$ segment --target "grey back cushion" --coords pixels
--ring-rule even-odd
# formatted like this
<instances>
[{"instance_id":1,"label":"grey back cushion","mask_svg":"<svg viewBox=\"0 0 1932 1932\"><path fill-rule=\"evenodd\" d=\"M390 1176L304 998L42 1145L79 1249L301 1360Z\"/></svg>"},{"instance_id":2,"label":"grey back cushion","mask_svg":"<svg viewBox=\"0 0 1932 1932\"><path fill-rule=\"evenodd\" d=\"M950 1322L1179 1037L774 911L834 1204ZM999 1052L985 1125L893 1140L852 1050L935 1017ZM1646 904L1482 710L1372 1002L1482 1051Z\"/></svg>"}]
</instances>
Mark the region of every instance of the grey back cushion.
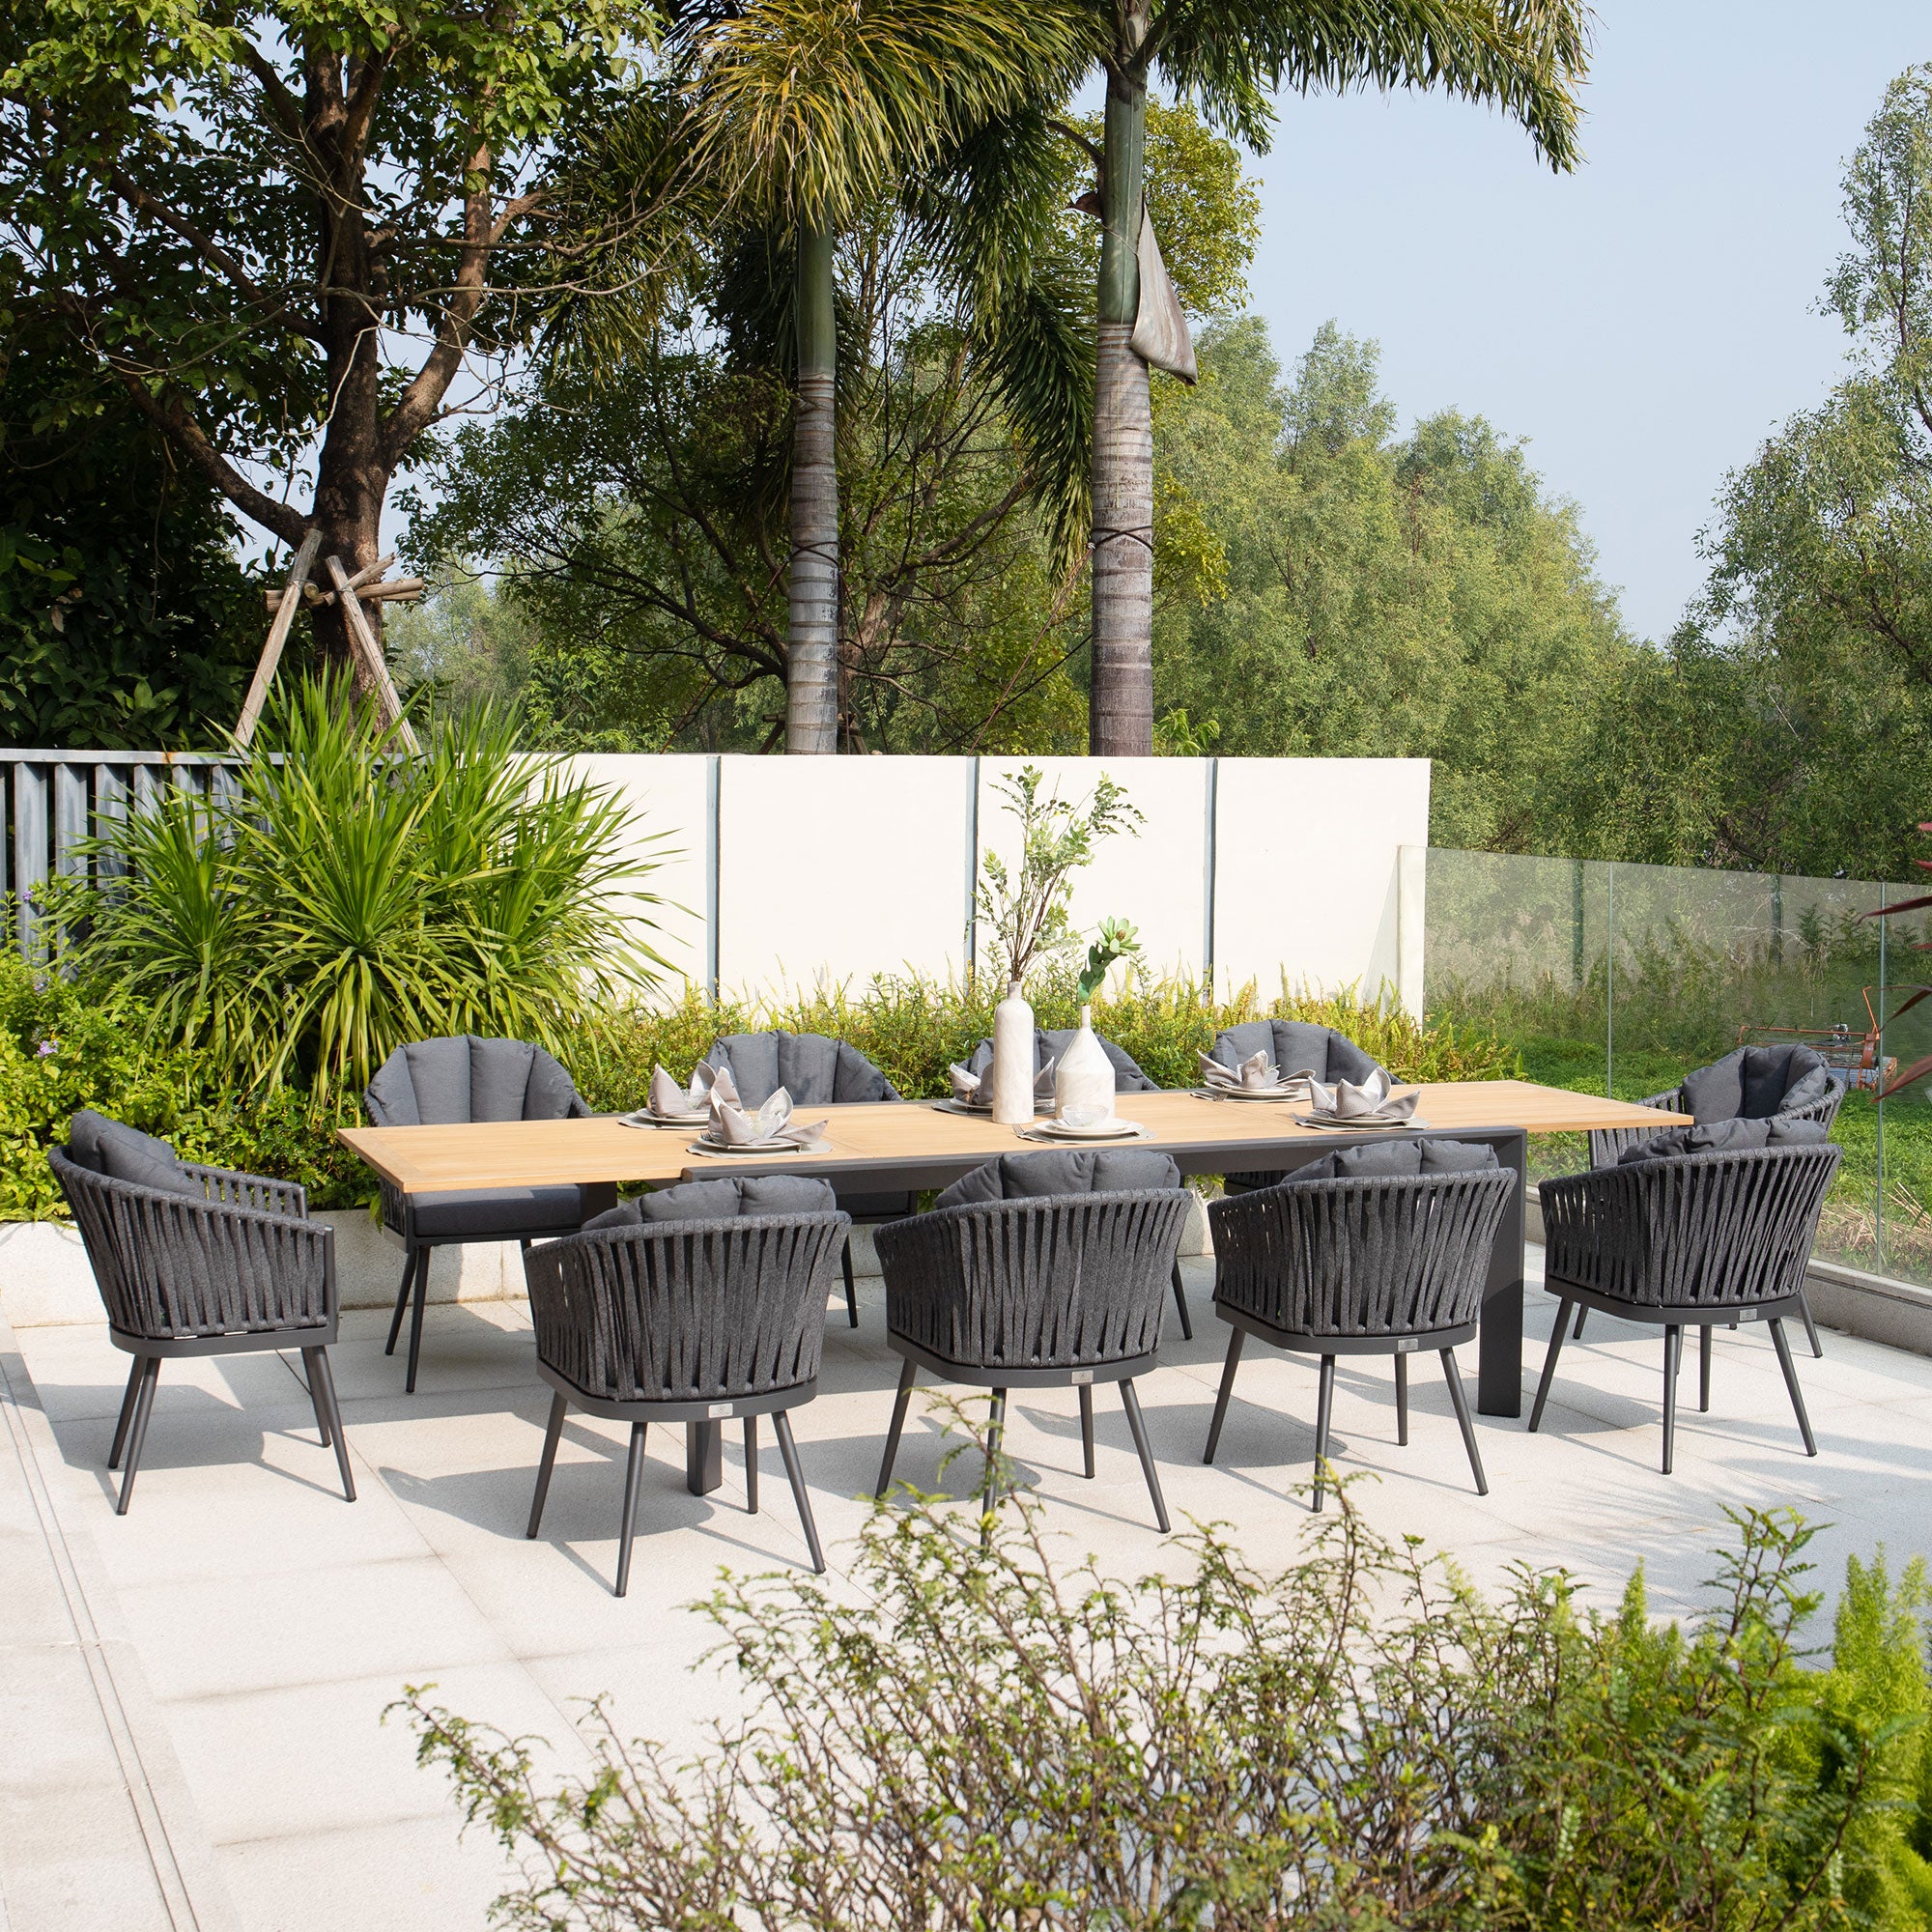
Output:
<instances>
[{"instance_id":1,"label":"grey back cushion","mask_svg":"<svg viewBox=\"0 0 1932 1932\"><path fill-rule=\"evenodd\" d=\"M1716 1121L1659 1136L1626 1149L1619 1156L1619 1165L1635 1165L1676 1155L1713 1151L1753 1151L1769 1147L1824 1143L1829 1137L1827 1126L1821 1122L1742 1118Z\"/></svg>"},{"instance_id":2,"label":"grey back cushion","mask_svg":"<svg viewBox=\"0 0 1932 1932\"><path fill-rule=\"evenodd\" d=\"M1094 1036L1114 1069L1116 1093L1158 1092L1155 1084L1124 1049L1104 1036ZM1035 1029L1032 1069L1036 1077L1048 1060L1059 1061L1078 1036L1078 1029ZM994 1046L990 1038L980 1041L968 1063L968 1070L983 1076L991 1067Z\"/></svg>"},{"instance_id":3,"label":"grey back cushion","mask_svg":"<svg viewBox=\"0 0 1932 1932\"><path fill-rule=\"evenodd\" d=\"M1494 1169L1499 1165L1494 1148L1486 1144L1433 1139L1391 1141L1337 1150L1281 1177L1281 1186L1332 1179L1401 1178Z\"/></svg>"},{"instance_id":4,"label":"grey back cushion","mask_svg":"<svg viewBox=\"0 0 1932 1932\"><path fill-rule=\"evenodd\" d=\"M684 1221L710 1221L741 1217L830 1213L838 1207L831 1184L815 1178L776 1175L753 1177L727 1177L681 1183L627 1201L584 1222L583 1231Z\"/></svg>"},{"instance_id":5,"label":"grey back cushion","mask_svg":"<svg viewBox=\"0 0 1932 1932\"><path fill-rule=\"evenodd\" d=\"M168 1143L89 1109L76 1114L70 1122L68 1154L75 1163L109 1178L163 1191L204 1198L207 1192L201 1182L182 1172L179 1156Z\"/></svg>"},{"instance_id":6,"label":"grey back cushion","mask_svg":"<svg viewBox=\"0 0 1932 1932\"><path fill-rule=\"evenodd\" d=\"M1310 1023L1265 1018L1220 1031L1215 1039L1212 1056L1224 1065L1235 1065L1262 1050L1270 1054L1283 1076L1305 1071L1325 1082L1343 1079L1358 1084L1379 1069L1377 1062L1353 1041L1334 1030Z\"/></svg>"},{"instance_id":7,"label":"grey back cushion","mask_svg":"<svg viewBox=\"0 0 1932 1932\"><path fill-rule=\"evenodd\" d=\"M936 1196L936 1209L999 1201L1078 1194L1177 1189L1181 1186L1180 1171L1169 1155L1143 1150L1070 1150L1002 1155L963 1177Z\"/></svg>"},{"instance_id":8,"label":"grey back cushion","mask_svg":"<svg viewBox=\"0 0 1932 1932\"><path fill-rule=\"evenodd\" d=\"M1685 1108L1701 1123L1737 1119L1767 1119L1790 1108L1805 1106L1827 1097L1832 1080L1824 1060L1814 1051L1802 1045L1744 1046L1687 1076L1681 1085Z\"/></svg>"},{"instance_id":9,"label":"grey back cushion","mask_svg":"<svg viewBox=\"0 0 1932 1932\"><path fill-rule=\"evenodd\" d=\"M876 1065L848 1043L823 1036L774 1031L724 1037L716 1041L705 1058L708 1065L729 1070L746 1105L757 1107L782 1085L795 1102L804 1106L896 1101L902 1097Z\"/></svg>"},{"instance_id":10,"label":"grey back cushion","mask_svg":"<svg viewBox=\"0 0 1932 1932\"><path fill-rule=\"evenodd\" d=\"M378 1125L438 1124L568 1118L587 1112L567 1070L549 1053L525 1041L467 1036L442 1037L410 1043L392 1053L364 1091L364 1109Z\"/></svg>"}]
</instances>

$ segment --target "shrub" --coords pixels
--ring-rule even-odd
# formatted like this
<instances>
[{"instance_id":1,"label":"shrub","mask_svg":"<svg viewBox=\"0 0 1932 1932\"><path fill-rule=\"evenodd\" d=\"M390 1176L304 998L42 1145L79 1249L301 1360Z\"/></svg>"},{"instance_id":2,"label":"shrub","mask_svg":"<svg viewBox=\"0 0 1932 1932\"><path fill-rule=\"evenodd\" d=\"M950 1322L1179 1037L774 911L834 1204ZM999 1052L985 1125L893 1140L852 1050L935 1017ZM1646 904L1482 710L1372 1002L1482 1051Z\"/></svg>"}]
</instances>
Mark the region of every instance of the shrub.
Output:
<instances>
[{"instance_id":1,"label":"shrub","mask_svg":"<svg viewBox=\"0 0 1932 1932\"><path fill-rule=\"evenodd\" d=\"M1843 1672L1870 1682L1874 1645L1898 1676L1918 1672L1918 1598L1867 1575L1874 1609L1831 1674L1805 1670L1798 1644L1818 1600L1802 1587L1806 1531L1787 1514L1739 1516L1706 1611L1687 1630L1649 1619L1639 1572L1614 1616L1584 1613L1562 1573L1522 1574L1492 1600L1441 1565L1376 1538L1345 1502L1284 1575L1261 1576L1212 1528L1187 1539L1192 1575L1124 1585L1086 1568L1062 1574L1031 1506L1010 1513L982 1552L977 1517L927 1498L873 1512L860 1537L849 1594L802 1576L725 1581L709 1605L753 1711L687 1762L620 1737L601 1704L584 1726L595 1775L552 1786L536 1773L533 1743L492 1732L409 1692L421 1762L446 1768L468 1824L491 1830L523 1862L523 1881L497 1903L501 1918L522 1928L747 1926L838 1932L865 1927L1374 1928L1634 1932L1680 1926L1816 1928L1923 1923L1884 1888L1914 1817L1898 1802L1923 1753L1922 1702L1838 1693Z\"/></svg>"},{"instance_id":2,"label":"shrub","mask_svg":"<svg viewBox=\"0 0 1932 1932\"><path fill-rule=\"evenodd\" d=\"M407 1039L462 1031L513 1036L565 1052L594 1015L646 980L651 959L626 929L654 901L636 891L627 814L606 792L517 753L514 721L483 709L429 724L421 757L401 757L332 685L308 681L272 717L278 758L259 755L234 768L235 794L210 802L180 792L133 817L109 853L131 866L132 879L87 900L87 931L71 957L81 974L118 980L149 1016L149 1037L205 1051L236 1088L267 1093L298 1085L325 1109L358 1092L394 1046Z\"/></svg>"}]
</instances>

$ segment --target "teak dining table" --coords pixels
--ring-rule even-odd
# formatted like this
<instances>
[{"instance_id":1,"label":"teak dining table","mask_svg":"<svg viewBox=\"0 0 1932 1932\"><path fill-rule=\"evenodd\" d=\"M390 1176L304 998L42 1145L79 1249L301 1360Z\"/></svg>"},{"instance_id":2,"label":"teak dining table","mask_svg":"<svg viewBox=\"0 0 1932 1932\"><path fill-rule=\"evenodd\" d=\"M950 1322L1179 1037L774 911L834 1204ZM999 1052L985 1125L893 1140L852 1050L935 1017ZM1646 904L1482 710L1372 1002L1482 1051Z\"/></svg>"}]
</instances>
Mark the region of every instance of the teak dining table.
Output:
<instances>
[{"instance_id":1,"label":"teak dining table","mask_svg":"<svg viewBox=\"0 0 1932 1932\"><path fill-rule=\"evenodd\" d=\"M822 1148L748 1155L709 1155L694 1151L695 1130L627 1126L619 1117L338 1129L341 1140L403 1193L605 1182L667 1183L722 1174L817 1173L851 1192L941 1188L999 1154L1037 1149L1011 1127L917 1100L803 1109L805 1117L828 1121ZM1289 1170L1336 1148L1399 1137L1450 1137L1491 1144L1520 1182L1494 1244L1479 1332L1479 1412L1505 1418L1520 1415L1527 1136L1691 1124L1690 1117L1520 1080L1425 1084L1417 1092L1416 1123L1401 1133L1300 1126L1294 1103L1217 1100L1185 1091L1122 1094L1120 1113L1151 1130L1145 1145L1171 1155L1184 1174ZM689 1424L687 1481L700 1493L720 1481L718 1425Z\"/></svg>"}]
</instances>

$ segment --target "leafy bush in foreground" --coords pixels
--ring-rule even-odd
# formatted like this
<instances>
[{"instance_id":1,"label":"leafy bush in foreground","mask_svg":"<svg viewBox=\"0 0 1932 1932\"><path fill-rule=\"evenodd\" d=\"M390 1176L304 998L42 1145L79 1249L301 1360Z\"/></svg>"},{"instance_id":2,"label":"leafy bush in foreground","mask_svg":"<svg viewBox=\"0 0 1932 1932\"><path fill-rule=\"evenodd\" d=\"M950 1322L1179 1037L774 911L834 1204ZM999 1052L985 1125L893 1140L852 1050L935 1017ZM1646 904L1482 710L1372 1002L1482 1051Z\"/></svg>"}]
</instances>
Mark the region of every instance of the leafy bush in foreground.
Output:
<instances>
[{"instance_id":1,"label":"leafy bush in foreground","mask_svg":"<svg viewBox=\"0 0 1932 1932\"><path fill-rule=\"evenodd\" d=\"M1819 1600L1803 1587L1807 1531L1788 1513L1740 1515L1703 1613L1688 1629L1649 1619L1639 1572L1613 1616L1585 1613L1562 1573L1522 1574L1492 1600L1444 1564L1380 1543L1346 1502L1283 1576L1262 1577L1212 1528L1184 1540L1193 1574L1125 1586L1087 1568L1060 1571L1030 1507L980 1548L980 1518L927 1498L872 1513L840 1593L802 1576L725 1581L706 1607L745 1682L750 1712L689 1761L619 1736L601 1703L583 1724L596 1772L558 1783L536 1769L538 1740L511 1740L409 1692L420 1761L446 1768L469 1825L490 1829L523 1865L497 1915L516 1928L756 1927L784 1932L1006 1927L1399 1928L1404 1932L1901 1927L1926 1923L1927 1748L1922 1572L1854 1568L1831 1669L1807 1669L1800 1641Z\"/></svg>"}]
</instances>

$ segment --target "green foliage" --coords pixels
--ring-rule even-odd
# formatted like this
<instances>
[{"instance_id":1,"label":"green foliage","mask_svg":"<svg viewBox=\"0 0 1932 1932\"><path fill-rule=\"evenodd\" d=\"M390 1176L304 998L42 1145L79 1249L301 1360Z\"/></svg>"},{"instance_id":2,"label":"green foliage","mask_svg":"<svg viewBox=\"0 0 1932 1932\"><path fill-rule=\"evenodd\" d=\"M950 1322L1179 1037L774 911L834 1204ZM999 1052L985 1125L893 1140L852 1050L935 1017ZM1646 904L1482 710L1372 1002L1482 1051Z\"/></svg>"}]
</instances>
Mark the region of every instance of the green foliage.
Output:
<instances>
[{"instance_id":1,"label":"green foliage","mask_svg":"<svg viewBox=\"0 0 1932 1932\"><path fill-rule=\"evenodd\" d=\"M1109 917L1100 920L1095 940L1090 945L1085 964L1077 979L1077 993L1083 1005L1088 1004L1104 981L1111 967L1120 960L1139 958L1141 948L1136 927L1129 922Z\"/></svg>"},{"instance_id":2,"label":"green foliage","mask_svg":"<svg viewBox=\"0 0 1932 1932\"><path fill-rule=\"evenodd\" d=\"M1020 855L1016 872L990 844L983 856L975 905L993 932L989 969L995 981L1023 983L1036 967L1049 965L1078 948L1070 923L1071 874L1091 864L1096 841L1122 833L1136 833L1144 818L1119 783L1102 772L1089 800L1078 806L1062 800L1056 792L1041 800L1042 771L1029 764L1016 775L996 781L1007 810L1019 822Z\"/></svg>"},{"instance_id":3,"label":"green foliage","mask_svg":"<svg viewBox=\"0 0 1932 1932\"><path fill-rule=\"evenodd\" d=\"M1208 330L1199 345L1200 387L1162 400L1157 449L1160 513L1198 516L1222 548L1218 596L1177 583L1161 595L1154 633L1156 706L1218 724L1212 751L1228 755L1411 755L1433 759L1432 843L1511 850L1571 850L1567 786L1597 692L1634 655L1568 505L1550 504L1520 451L1482 422L1445 413L1397 439L1393 409L1376 385L1376 350L1324 326L1291 382L1284 384L1261 321L1250 317Z\"/></svg>"},{"instance_id":4,"label":"green foliage","mask_svg":"<svg viewBox=\"0 0 1932 1932\"><path fill-rule=\"evenodd\" d=\"M1655 1932L1662 1926L1830 1932L1922 1925L1907 1887L1916 1771L1924 1754L1921 1577L1891 1591L1882 1570L1855 1572L1831 1672L1804 1669L1806 1530L1789 1512L1740 1515L1702 1610L1687 1628L1649 1619L1639 1572L1614 1615L1586 1612L1564 1573L1520 1573L1492 1599L1441 1561L1378 1539L1345 1494L1340 1516L1314 1526L1285 1573L1261 1574L1214 1528L1184 1537L1185 1572L1127 1584L1064 1561L1032 1504L988 1519L927 1495L871 1512L850 1562L851 1595L806 1577L727 1577L707 1605L753 1708L688 1761L620 1735L601 1703L582 1728L593 1771L555 1784L536 1772L534 1740L512 1740L408 1691L420 1762L446 1770L465 1819L521 1861L523 1877L497 1903L504 1923L526 1928L757 1925L778 1932L955 1926L1395 1928L1407 1932Z\"/></svg>"},{"instance_id":5,"label":"green foliage","mask_svg":"<svg viewBox=\"0 0 1932 1932\"><path fill-rule=\"evenodd\" d=\"M461 1031L504 1035L565 1050L589 1017L645 980L652 957L628 941L623 894L643 917L654 900L639 892L626 813L605 793L549 764L519 759L512 721L479 709L430 725L421 758L402 758L329 684L307 682L272 713L268 739L282 757L258 756L236 768L236 792L224 804L173 793L102 852L128 862L133 877L99 896L74 956L81 971L119 981L147 1018L149 1037L200 1053L247 1092L300 1086L325 1109L358 1092L394 1046L406 1039Z\"/></svg>"},{"instance_id":6,"label":"green foliage","mask_svg":"<svg viewBox=\"0 0 1932 1932\"><path fill-rule=\"evenodd\" d=\"M124 403L63 416L59 399L76 382L71 352L28 343L28 333L0 322L0 743L35 749L207 748L220 743L237 717L263 629L261 598L229 553L230 525L206 481L182 472L159 437Z\"/></svg>"}]
</instances>

